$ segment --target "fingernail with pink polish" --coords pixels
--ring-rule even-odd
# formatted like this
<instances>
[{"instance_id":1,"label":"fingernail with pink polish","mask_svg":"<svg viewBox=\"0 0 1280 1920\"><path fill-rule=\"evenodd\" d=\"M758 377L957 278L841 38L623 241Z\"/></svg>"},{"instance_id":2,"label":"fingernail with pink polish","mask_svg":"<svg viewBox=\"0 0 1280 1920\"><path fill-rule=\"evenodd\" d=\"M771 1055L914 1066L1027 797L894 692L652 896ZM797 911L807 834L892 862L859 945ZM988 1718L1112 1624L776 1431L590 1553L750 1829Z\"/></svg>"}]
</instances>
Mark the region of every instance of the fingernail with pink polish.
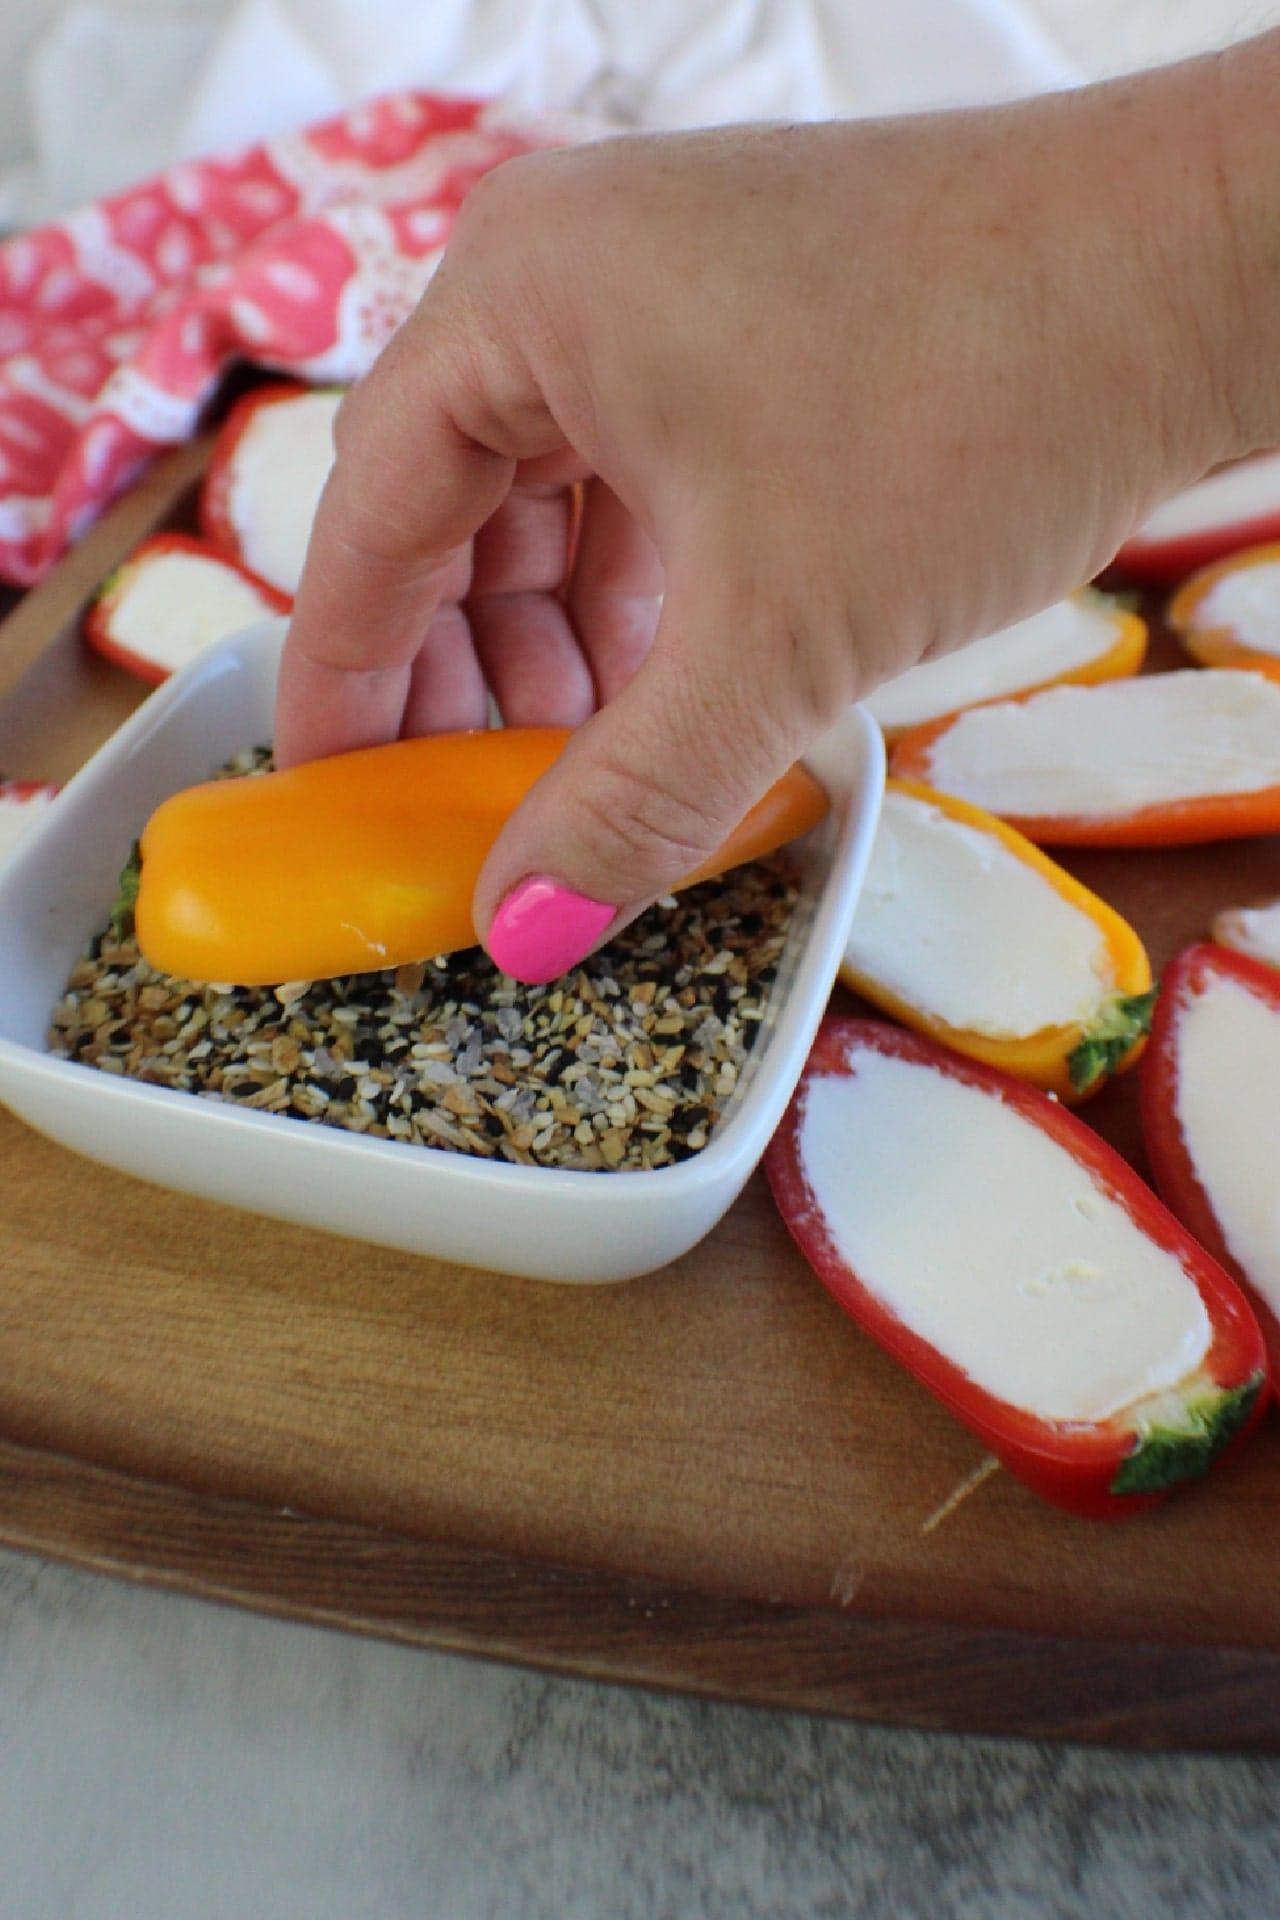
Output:
<instances>
[{"instance_id":1,"label":"fingernail with pink polish","mask_svg":"<svg viewBox=\"0 0 1280 1920\"><path fill-rule=\"evenodd\" d=\"M587 955L619 911L615 905L589 898L544 875L533 875L516 886L503 900L491 925L486 946L500 970L526 984L541 984L562 976Z\"/></svg>"}]
</instances>

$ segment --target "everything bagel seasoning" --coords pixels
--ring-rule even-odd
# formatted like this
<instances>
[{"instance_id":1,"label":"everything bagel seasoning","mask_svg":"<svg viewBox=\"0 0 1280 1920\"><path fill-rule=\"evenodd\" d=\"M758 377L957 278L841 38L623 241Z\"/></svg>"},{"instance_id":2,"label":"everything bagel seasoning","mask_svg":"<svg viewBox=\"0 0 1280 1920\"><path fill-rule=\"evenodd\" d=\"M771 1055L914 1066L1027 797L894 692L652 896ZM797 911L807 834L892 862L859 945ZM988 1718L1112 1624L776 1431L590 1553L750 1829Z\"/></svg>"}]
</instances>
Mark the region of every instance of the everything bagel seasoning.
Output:
<instances>
[{"instance_id":1,"label":"everything bagel seasoning","mask_svg":"<svg viewBox=\"0 0 1280 1920\"><path fill-rule=\"evenodd\" d=\"M141 957L131 933L103 929L78 962L51 1020L50 1051L105 1072L368 1135L523 1164L602 1171L660 1169L704 1148L734 1090L761 1025L798 892L784 860L745 866L658 904L562 981L528 987L500 974L480 948L384 972L264 988L199 985L156 972ZM265 770L269 758L259 750L240 756L223 771L236 776Z\"/></svg>"}]
</instances>

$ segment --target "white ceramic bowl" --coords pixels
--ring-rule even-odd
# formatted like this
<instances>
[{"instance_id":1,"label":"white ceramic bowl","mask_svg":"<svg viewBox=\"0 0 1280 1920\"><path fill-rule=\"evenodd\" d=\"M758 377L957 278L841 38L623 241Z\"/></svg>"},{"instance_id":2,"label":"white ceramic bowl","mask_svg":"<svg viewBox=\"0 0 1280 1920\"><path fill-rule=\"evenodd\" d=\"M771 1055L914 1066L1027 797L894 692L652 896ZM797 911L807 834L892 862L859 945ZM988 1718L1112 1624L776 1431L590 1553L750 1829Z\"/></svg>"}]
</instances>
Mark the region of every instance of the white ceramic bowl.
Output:
<instances>
[{"instance_id":1,"label":"white ceramic bowl","mask_svg":"<svg viewBox=\"0 0 1280 1920\"><path fill-rule=\"evenodd\" d=\"M884 762L878 729L860 710L852 710L810 758L833 800L830 815L800 846L803 888L765 1022L735 1097L706 1149L675 1167L653 1171L598 1173L526 1168L356 1134L123 1079L47 1054L46 1030L73 963L106 914L129 845L156 804L244 747L269 737L283 621L263 624L206 652L160 688L75 778L0 874L0 1098L33 1126L77 1151L134 1175L210 1199L373 1242L509 1273L574 1282L616 1281L654 1269L690 1249L726 1211L756 1165L789 1100L828 997L848 933L877 821Z\"/></svg>"}]
</instances>

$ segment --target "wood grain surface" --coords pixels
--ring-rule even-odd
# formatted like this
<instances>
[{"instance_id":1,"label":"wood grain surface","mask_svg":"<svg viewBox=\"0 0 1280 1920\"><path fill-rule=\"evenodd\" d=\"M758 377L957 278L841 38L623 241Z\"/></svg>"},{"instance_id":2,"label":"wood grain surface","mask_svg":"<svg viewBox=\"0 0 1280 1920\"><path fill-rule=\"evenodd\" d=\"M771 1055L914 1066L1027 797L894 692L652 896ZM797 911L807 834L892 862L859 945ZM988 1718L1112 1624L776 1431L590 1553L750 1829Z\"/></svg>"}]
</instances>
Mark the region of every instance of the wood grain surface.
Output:
<instances>
[{"instance_id":1,"label":"wood grain surface","mask_svg":"<svg viewBox=\"0 0 1280 1920\"><path fill-rule=\"evenodd\" d=\"M0 1115L0 1540L39 1552L298 1617L589 1674L927 1725L1159 1744L1280 1747L1280 1601L1271 1536L1280 1508L1277 1425L1205 1486L1128 1525L1089 1524L1053 1512L999 1472L936 1525L938 1509L982 1460L976 1443L837 1311L792 1247L758 1177L704 1246L664 1272L618 1289L567 1289L499 1278L259 1220L144 1185L83 1161ZM1070 864L1141 927L1159 964L1222 904L1280 890L1278 842L1149 855L1089 854ZM32 595L18 612L34 673L58 653L77 728L106 730L136 695L111 669L84 668L66 623L85 595L82 547L78 583L48 601L64 625L43 650L30 629ZM1089 1118L1141 1165L1131 1078L1089 1106ZM43 772L39 730L27 728L21 772ZM181 501L191 474L172 473L169 497Z\"/></svg>"}]
</instances>

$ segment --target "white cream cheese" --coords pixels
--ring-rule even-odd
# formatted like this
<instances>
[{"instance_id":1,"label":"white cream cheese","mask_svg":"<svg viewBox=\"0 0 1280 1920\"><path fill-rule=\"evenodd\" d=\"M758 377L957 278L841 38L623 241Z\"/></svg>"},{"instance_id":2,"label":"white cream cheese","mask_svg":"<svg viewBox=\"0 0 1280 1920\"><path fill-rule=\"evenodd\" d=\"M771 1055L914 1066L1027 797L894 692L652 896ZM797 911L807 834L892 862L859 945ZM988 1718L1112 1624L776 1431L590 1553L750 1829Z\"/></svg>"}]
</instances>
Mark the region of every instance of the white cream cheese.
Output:
<instances>
[{"instance_id":1,"label":"white cream cheese","mask_svg":"<svg viewBox=\"0 0 1280 1920\"><path fill-rule=\"evenodd\" d=\"M865 704L882 728L897 730L917 726L978 702L1017 693L1077 670L1113 649L1119 636L1114 616L1106 602L1089 594L1066 599L1021 622L911 670L877 689Z\"/></svg>"},{"instance_id":2,"label":"white cream cheese","mask_svg":"<svg viewBox=\"0 0 1280 1920\"><path fill-rule=\"evenodd\" d=\"M1088 1022L1114 984L1102 929L993 834L950 817L929 800L890 790L885 797L874 848L845 955L847 965L907 1003L955 1028L1000 1037L1027 1036L1045 1028Z\"/></svg>"},{"instance_id":3,"label":"white cream cheese","mask_svg":"<svg viewBox=\"0 0 1280 1920\"><path fill-rule=\"evenodd\" d=\"M1189 1155L1232 1255L1273 1309L1280 1313L1280 1015L1236 981L1219 978L1192 997L1180 1016L1178 1035L1177 1116Z\"/></svg>"},{"instance_id":4,"label":"white cream cheese","mask_svg":"<svg viewBox=\"0 0 1280 1920\"><path fill-rule=\"evenodd\" d=\"M1149 1240L1067 1151L1005 1103L925 1066L867 1050L857 1051L853 1075L816 1077L808 1086L799 1142L803 1171L839 1252L859 1278L896 1316L994 1397L1045 1419L1096 1422L1193 1373L1210 1345L1211 1329L1200 1294L1175 1257Z\"/></svg>"},{"instance_id":5,"label":"white cream cheese","mask_svg":"<svg viewBox=\"0 0 1280 1920\"><path fill-rule=\"evenodd\" d=\"M259 408L234 451L228 502L245 564L287 594L297 592L315 510L334 458L332 439L333 424L342 395L334 392L316 392Z\"/></svg>"},{"instance_id":6,"label":"white cream cheese","mask_svg":"<svg viewBox=\"0 0 1280 1920\"><path fill-rule=\"evenodd\" d=\"M1136 538L1146 541L1168 540L1203 531L1246 522L1280 510L1280 454L1273 454L1229 467L1208 476L1161 505L1147 519Z\"/></svg>"},{"instance_id":7,"label":"white cream cheese","mask_svg":"<svg viewBox=\"0 0 1280 1920\"><path fill-rule=\"evenodd\" d=\"M146 561L128 576L110 617L111 633L119 645L162 667L176 671L204 647L263 618L269 612L257 590L234 569L210 558L176 550Z\"/></svg>"},{"instance_id":8,"label":"white cream cheese","mask_svg":"<svg viewBox=\"0 0 1280 1920\"><path fill-rule=\"evenodd\" d=\"M1235 568L1220 578L1201 600L1195 614L1195 626L1204 629L1228 629L1243 643L1262 652L1280 655L1280 560Z\"/></svg>"},{"instance_id":9,"label":"white cream cheese","mask_svg":"<svg viewBox=\"0 0 1280 1920\"><path fill-rule=\"evenodd\" d=\"M1280 785L1280 685L1245 671L1187 670L1094 686L1052 688L1018 703L1004 703L963 713L933 744L927 775L929 784L1001 814L1023 817L1107 818L1182 799L1254 792Z\"/></svg>"},{"instance_id":10,"label":"white cream cheese","mask_svg":"<svg viewBox=\"0 0 1280 1920\"><path fill-rule=\"evenodd\" d=\"M1215 917L1213 930L1215 939L1222 944L1280 969L1280 899L1259 907L1227 910Z\"/></svg>"}]
</instances>

